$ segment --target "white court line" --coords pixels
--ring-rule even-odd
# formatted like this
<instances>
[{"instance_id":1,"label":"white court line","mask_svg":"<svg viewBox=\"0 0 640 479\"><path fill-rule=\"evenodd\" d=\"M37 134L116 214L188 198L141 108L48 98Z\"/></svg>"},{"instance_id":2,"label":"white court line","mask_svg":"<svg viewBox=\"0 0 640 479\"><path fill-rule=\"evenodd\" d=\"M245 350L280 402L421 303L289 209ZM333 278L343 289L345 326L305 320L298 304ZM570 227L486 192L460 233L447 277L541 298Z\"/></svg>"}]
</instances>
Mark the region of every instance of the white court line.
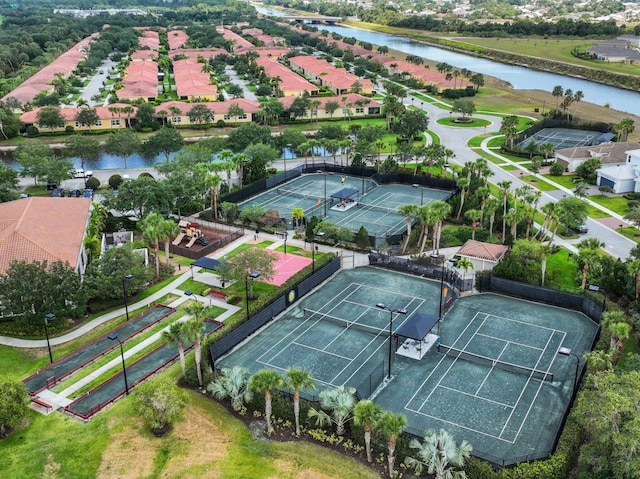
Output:
<instances>
[{"instance_id":1,"label":"white court line","mask_svg":"<svg viewBox=\"0 0 640 479\"><path fill-rule=\"evenodd\" d=\"M327 351L326 350L317 348L307 344L301 343L295 341L289 344L294 345L295 345L308 349L319 352L342 359L344 359L350 361L352 360L352 358L335 353Z\"/></svg>"},{"instance_id":2,"label":"white court line","mask_svg":"<svg viewBox=\"0 0 640 479\"><path fill-rule=\"evenodd\" d=\"M495 369L495 365L492 365L492 366L485 377L481 384L476 391L475 395L477 396L481 389L484 385L488 379L490 374ZM506 349L508 345L507 341L501 340L505 343L499 357L503 354ZM458 358L459 357L456 357L456 362Z\"/></svg>"},{"instance_id":3,"label":"white court line","mask_svg":"<svg viewBox=\"0 0 640 479\"><path fill-rule=\"evenodd\" d=\"M515 406L497 401L483 397L463 391L447 386L440 385L439 388L440 388L455 392L455 393L471 397L485 402L502 406L509 409L513 409Z\"/></svg>"},{"instance_id":4,"label":"white court line","mask_svg":"<svg viewBox=\"0 0 640 479\"><path fill-rule=\"evenodd\" d=\"M506 341L510 344L512 344L520 346L524 348L541 351L543 351L543 349L541 348L525 344L513 341L506 340L502 338L498 338L498 337L482 333L478 333L477 336L486 337L492 339L498 339L502 341Z\"/></svg>"},{"instance_id":5,"label":"white court line","mask_svg":"<svg viewBox=\"0 0 640 479\"><path fill-rule=\"evenodd\" d=\"M442 381L459 358L454 358L454 361L444 373L427 398L417 410L409 407L419 393L447 356L443 356L407 403L405 409L416 414L433 419L507 443L513 444L519 436L544 385L544 381L540 380L534 397L530 402L526 413L512 441L502 437L518 406L522 402L522 398L529 384L534 379L531 375L527 380L514 406L504 405L495 401L442 385ZM495 436L486 432L477 430L442 418L433 416L422 411L422 410L437 388L442 388L484 401L497 404L511 409L511 413L507 417L499 436ZM498 318L524 324L530 327L548 330L551 334L548 337L544 348L533 348L542 351L533 369L537 369L545 353L549 348L550 342L558 332L562 335L561 345L567 332L545 327L482 312L477 312L474 317L467 325L453 344L452 348L467 331L480 314L485 314L486 317L476 331L480 329L492 316ZM556 356L544 372L549 374L555 362ZM505 351L509 343L520 344L494 337L494 339L508 342L502 350ZM466 345L476 336L475 332ZM501 351L499 358L503 355Z\"/></svg>"}]
</instances>

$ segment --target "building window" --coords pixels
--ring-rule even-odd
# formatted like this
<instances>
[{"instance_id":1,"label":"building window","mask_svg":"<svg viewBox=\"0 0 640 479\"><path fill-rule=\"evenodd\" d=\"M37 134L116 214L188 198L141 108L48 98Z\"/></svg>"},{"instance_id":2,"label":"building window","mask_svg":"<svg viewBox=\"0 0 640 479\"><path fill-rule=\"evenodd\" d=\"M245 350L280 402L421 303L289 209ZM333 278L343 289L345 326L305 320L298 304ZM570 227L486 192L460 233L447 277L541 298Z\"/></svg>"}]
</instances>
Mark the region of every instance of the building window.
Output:
<instances>
[{"instance_id":1,"label":"building window","mask_svg":"<svg viewBox=\"0 0 640 479\"><path fill-rule=\"evenodd\" d=\"M223 117L223 119L226 121L228 121L232 118L227 114L226 113Z\"/></svg>"},{"instance_id":2,"label":"building window","mask_svg":"<svg viewBox=\"0 0 640 479\"><path fill-rule=\"evenodd\" d=\"M364 108L356 108L355 110L356 114L364 114Z\"/></svg>"},{"instance_id":3,"label":"building window","mask_svg":"<svg viewBox=\"0 0 640 479\"><path fill-rule=\"evenodd\" d=\"M178 117L180 116L176 117L172 117L171 119L172 124L181 123L182 119L182 117Z\"/></svg>"},{"instance_id":4,"label":"building window","mask_svg":"<svg viewBox=\"0 0 640 479\"><path fill-rule=\"evenodd\" d=\"M102 126L102 122L103 121L99 120L95 122L95 126L100 127Z\"/></svg>"},{"instance_id":5,"label":"building window","mask_svg":"<svg viewBox=\"0 0 640 479\"><path fill-rule=\"evenodd\" d=\"M111 126L120 126L120 119L112 119L111 122Z\"/></svg>"},{"instance_id":6,"label":"building window","mask_svg":"<svg viewBox=\"0 0 640 479\"><path fill-rule=\"evenodd\" d=\"M77 121L75 121L75 126L77 129L80 125L81 124Z\"/></svg>"},{"instance_id":7,"label":"building window","mask_svg":"<svg viewBox=\"0 0 640 479\"><path fill-rule=\"evenodd\" d=\"M241 120L247 119L247 114L245 113L245 114L240 115L239 114L238 119Z\"/></svg>"}]
</instances>

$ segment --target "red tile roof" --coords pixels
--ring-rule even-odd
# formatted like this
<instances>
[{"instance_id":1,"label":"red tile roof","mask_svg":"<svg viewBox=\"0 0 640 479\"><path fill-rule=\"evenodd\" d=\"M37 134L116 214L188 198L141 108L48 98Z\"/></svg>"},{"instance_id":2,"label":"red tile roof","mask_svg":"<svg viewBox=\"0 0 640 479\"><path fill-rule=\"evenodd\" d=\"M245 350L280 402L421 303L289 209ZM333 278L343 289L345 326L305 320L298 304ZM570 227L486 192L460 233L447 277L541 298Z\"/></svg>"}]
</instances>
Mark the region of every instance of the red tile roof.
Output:
<instances>
[{"instance_id":1,"label":"red tile roof","mask_svg":"<svg viewBox=\"0 0 640 479\"><path fill-rule=\"evenodd\" d=\"M10 97L15 98L24 104L33 101L34 97L43 90L52 91L54 87L48 84L55 78L55 73L62 73L66 78L75 69L79 61L86 58L87 46L99 34L95 34L90 37L85 38L60 56L50 64L44 67L39 71L1 99L3 101Z\"/></svg>"},{"instance_id":2,"label":"red tile roof","mask_svg":"<svg viewBox=\"0 0 640 479\"><path fill-rule=\"evenodd\" d=\"M179 60L173 62L173 68L175 76L176 91L179 97L195 97L199 96L204 98L215 99L217 95L217 86L211 84L210 74L202 71L203 64L197 62L192 60Z\"/></svg>"},{"instance_id":3,"label":"red tile roof","mask_svg":"<svg viewBox=\"0 0 640 479\"><path fill-rule=\"evenodd\" d=\"M181 48L187 43L189 37L184 31L180 30L172 30L167 33L167 37L170 51Z\"/></svg>"},{"instance_id":4,"label":"red tile roof","mask_svg":"<svg viewBox=\"0 0 640 479\"><path fill-rule=\"evenodd\" d=\"M100 119L123 118L135 118L137 108L135 106L123 103L114 103L106 107L95 107L94 109ZM79 107L62 107L60 112L65 121L74 121L77 113L84 108ZM39 107L24 113L20 117L20 121L26 124L31 124L36 123L37 115L41 108ZM134 112L128 115L124 113L112 114L109 110L109 108L121 108L129 106L133 106Z\"/></svg>"},{"instance_id":5,"label":"red tile roof","mask_svg":"<svg viewBox=\"0 0 640 479\"><path fill-rule=\"evenodd\" d=\"M116 92L118 98L126 98L130 99L143 98L155 98L158 93L158 66L154 61L141 60L131 62L124 72L124 76L121 82L124 87Z\"/></svg>"},{"instance_id":6,"label":"red tile roof","mask_svg":"<svg viewBox=\"0 0 640 479\"><path fill-rule=\"evenodd\" d=\"M234 45L234 50L241 48L253 48L254 46L252 43L245 39L241 36L225 28L222 31L223 38L226 40L232 41Z\"/></svg>"},{"instance_id":7,"label":"red tile roof","mask_svg":"<svg viewBox=\"0 0 640 479\"><path fill-rule=\"evenodd\" d=\"M372 89L372 82L368 79L362 79L355 75L348 72L343 68L337 68L323 59L319 59L313 56L304 56L296 56L289 59L290 63L297 65L318 78L322 75L323 83L327 83L336 88L345 89L350 89L355 81L359 81L363 89Z\"/></svg>"},{"instance_id":8,"label":"red tile roof","mask_svg":"<svg viewBox=\"0 0 640 479\"><path fill-rule=\"evenodd\" d=\"M158 50L160 45L159 36L158 32L147 30L143 32L143 36L139 37L138 42L141 47L148 47L152 50Z\"/></svg>"},{"instance_id":9,"label":"red tile roof","mask_svg":"<svg viewBox=\"0 0 640 479\"><path fill-rule=\"evenodd\" d=\"M238 104L247 114L255 113L261 110L259 102L249 100L242 98L238 98L220 102L210 102L190 103L178 101L171 101L162 103L154 108L156 112L163 110L169 112L171 107L177 107L185 116L193 106L202 104L208 107L214 114L226 114L228 111L231 104Z\"/></svg>"},{"instance_id":10,"label":"red tile roof","mask_svg":"<svg viewBox=\"0 0 640 479\"><path fill-rule=\"evenodd\" d=\"M287 67L275 60L267 57L258 57L255 62L264 68L267 75L272 78L281 77L280 88L283 92L290 91L297 91L301 92L305 91L312 92L317 92L319 88Z\"/></svg>"},{"instance_id":11,"label":"red tile roof","mask_svg":"<svg viewBox=\"0 0 640 479\"><path fill-rule=\"evenodd\" d=\"M178 55L183 55L187 57L192 60L196 61L200 57L204 57L206 60L219 54L227 55L230 53L225 50L218 48L212 48L210 49L181 49L173 50L169 52L169 56L173 59Z\"/></svg>"},{"instance_id":12,"label":"red tile roof","mask_svg":"<svg viewBox=\"0 0 640 479\"><path fill-rule=\"evenodd\" d=\"M329 97L310 97L310 100L315 101L321 101L317 108L323 110L327 102L331 101L338 102L340 106L349 104L353 107L358 100L365 100L369 102L364 105L367 106L383 106L380 102L358 94L353 93L349 93L344 95ZM288 97L277 98L283 106L285 110L289 108L295 99L296 97L292 96ZM344 97L346 100L342 101Z\"/></svg>"},{"instance_id":13,"label":"red tile roof","mask_svg":"<svg viewBox=\"0 0 640 479\"><path fill-rule=\"evenodd\" d=\"M505 255L508 250L508 246L481 242L473 240L468 240L458 251L457 255L497 262Z\"/></svg>"},{"instance_id":14,"label":"red tile roof","mask_svg":"<svg viewBox=\"0 0 640 479\"><path fill-rule=\"evenodd\" d=\"M90 198L54 198L33 197L0 203L0 274L4 274L12 261L16 260L35 261L53 261L60 260L69 263L74 269L77 265L88 220L91 202Z\"/></svg>"}]
</instances>

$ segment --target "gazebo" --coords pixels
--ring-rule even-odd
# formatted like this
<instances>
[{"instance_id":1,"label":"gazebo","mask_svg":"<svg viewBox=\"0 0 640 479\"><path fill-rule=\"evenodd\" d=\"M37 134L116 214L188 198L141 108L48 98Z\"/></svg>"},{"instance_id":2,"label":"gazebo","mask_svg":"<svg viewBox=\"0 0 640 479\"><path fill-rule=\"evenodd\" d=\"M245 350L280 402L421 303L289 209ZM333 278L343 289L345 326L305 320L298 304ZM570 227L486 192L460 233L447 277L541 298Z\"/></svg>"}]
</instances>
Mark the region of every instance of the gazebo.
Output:
<instances>
[{"instance_id":1,"label":"gazebo","mask_svg":"<svg viewBox=\"0 0 640 479\"><path fill-rule=\"evenodd\" d=\"M433 328L439 321L439 317L424 313L417 312L410 317L395 333L397 338L406 338L397 350L397 354L403 356L419 360L435 345L439 343L440 339L439 335L430 333Z\"/></svg>"},{"instance_id":2,"label":"gazebo","mask_svg":"<svg viewBox=\"0 0 640 479\"><path fill-rule=\"evenodd\" d=\"M345 211L349 209L357 204L351 197L357 193L358 193L358 190L354 188L344 188L330 195L331 201L331 209L339 211ZM338 204L333 205L334 200L338 200Z\"/></svg>"}]
</instances>

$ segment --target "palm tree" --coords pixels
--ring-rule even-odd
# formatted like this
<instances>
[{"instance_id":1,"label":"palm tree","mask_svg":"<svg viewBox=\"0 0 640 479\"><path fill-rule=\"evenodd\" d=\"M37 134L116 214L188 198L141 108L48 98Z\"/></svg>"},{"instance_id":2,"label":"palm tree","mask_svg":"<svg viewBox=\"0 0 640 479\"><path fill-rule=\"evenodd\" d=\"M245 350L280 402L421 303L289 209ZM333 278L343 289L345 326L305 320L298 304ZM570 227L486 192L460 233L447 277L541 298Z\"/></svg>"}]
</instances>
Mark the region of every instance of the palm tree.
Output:
<instances>
[{"instance_id":1,"label":"palm tree","mask_svg":"<svg viewBox=\"0 0 640 479\"><path fill-rule=\"evenodd\" d=\"M633 132L635 128L633 118L628 117L621 120L618 124L614 125L614 129L619 135L618 141L626 142L628 138L629 133Z\"/></svg>"},{"instance_id":2,"label":"palm tree","mask_svg":"<svg viewBox=\"0 0 640 479\"><path fill-rule=\"evenodd\" d=\"M352 387L339 386L333 389L324 390L319 394L321 410L316 410L314 407L309 410L308 417L315 418L317 424L321 426L328 425L332 423L336 425L336 433L340 436L344 435L346 423L351 420L356 401L355 396L356 389ZM322 409L326 409L331 411L331 416Z\"/></svg>"},{"instance_id":3,"label":"palm tree","mask_svg":"<svg viewBox=\"0 0 640 479\"><path fill-rule=\"evenodd\" d=\"M509 193L509 189L512 183L511 181L502 181L497 184L502 194L503 202L503 215L502 238L503 236L502 243L504 244L506 237L506 220L508 199Z\"/></svg>"},{"instance_id":4,"label":"palm tree","mask_svg":"<svg viewBox=\"0 0 640 479\"><path fill-rule=\"evenodd\" d=\"M630 274L634 277L635 287L635 297L637 302L640 295L640 260L636 259L627 263L627 268Z\"/></svg>"},{"instance_id":5,"label":"palm tree","mask_svg":"<svg viewBox=\"0 0 640 479\"><path fill-rule=\"evenodd\" d=\"M465 197L466 188L470 187L469 183L470 183L468 179L466 178L459 178L457 181L457 185L460 189L460 203L456 218L457 219L459 220L463 209Z\"/></svg>"},{"instance_id":6,"label":"palm tree","mask_svg":"<svg viewBox=\"0 0 640 479\"><path fill-rule=\"evenodd\" d=\"M564 94L564 91L562 85L558 85L553 88L552 92L552 96L556 97L556 110L558 110L559 100Z\"/></svg>"},{"instance_id":7,"label":"palm tree","mask_svg":"<svg viewBox=\"0 0 640 479\"><path fill-rule=\"evenodd\" d=\"M488 197L485 203L485 208L489 214L489 240L491 243L493 235L493 229L495 221L495 214L500 204L497 198L493 197Z\"/></svg>"},{"instance_id":8,"label":"palm tree","mask_svg":"<svg viewBox=\"0 0 640 479\"><path fill-rule=\"evenodd\" d=\"M612 359L613 351L595 350L590 352L583 355L583 359L587 364L590 368L594 369L594 373L597 375L599 372L613 369Z\"/></svg>"},{"instance_id":9,"label":"palm tree","mask_svg":"<svg viewBox=\"0 0 640 479\"><path fill-rule=\"evenodd\" d=\"M183 344L184 336L182 328L183 322L177 321L172 323L168 330L163 331L163 338L170 344L176 344L178 348L180 363L182 372L182 376L184 376L186 371L184 349Z\"/></svg>"},{"instance_id":10,"label":"palm tree","mask_svg":"<svg viewBox=\"0 0 640 479\"><path fill-rule=\"evenodd\" d=\"M462 284L464 288L465 280L465 276L469 269L474 269L474 265L472 261L466 257L462 257L456 262L455 267L458 268L462 268L463 270Z\"/></svg>"},{"instance_id":11,"label":"palm tree","mask_svg":"<svg viewBox=\"0 0 640 479\"><path fill-rule=\"evenodd\" d=\"M385 411L378 419L375 424L375 428L380 431L382 435L388 439L388 455L389 477L394 477L395 448L397 439L407 425L407 421L405 416L401 414L396 414L390 411Z\"/></svg>"},{"instance_id":12,"label":"palm tree","mask_svg":"<svg viewBox=\"0 0 640 479\"><path fill-rule=\"evenodd\" d=\"M290 367L286 373L288 380L288 386L294 390L293 402L294 404L294 411L296 430L296 436L300 436L299 413L300 409L299 398L299 391L302 389L315 390L315 384L312 379L310 372L296 367Z\"/></svg>"},{"instance_id":13,"label":"palm tree","mask_svg":"<svg viewBox=\"0 0 640 479\"><path fill-rule=\"evenodd\" d=\"M574 113L574 117L576 116L578 104L584 97L584 93L580 90L577 90L574 95L573 98L573 99L575 103Z\"/></svg>"},{"instance_id":14,"label":"palm tree","mask_svg":"<svg viewBox=\"0 0 640 479\"><path fill-rule=\"evenodd\" d=\"M247 387L248 383L247 377L248 369L238 366L231 368L223 368L219 376L207 386L207 390L212 393L213 397L219 400L229 397L233 411L240 411L245 403L253 398L251 392Z\"/></svg>"},{"instance_id":15,"label":"palm tree","mask_svg":"<svg viewBox=\"0 0 640 479\"><path fill-rule=\"evenodd\" d=\"M186 308L186 312L193 317L184 323L183 328L183 332L186 338L194 342L194 349L196 366L196 370L198 377L199 385L203 386L201 363L201 340L204 330L204 320L207 308L204 304L194 299Z\"/></svg>"},{"instance_id":16,"label":"palm tree","mask_svg":"<svg viewBox=\"0 0 640 479\"><path fill-rule=\"evenodd\" d=\"M603 314L602 325L611 335L610 342L610 350L614 351L618 342L621 338L627 339L630 333L630 327L627 316L621 311L608 311Z\"/></svg>"},{"instance_id":17,"label":"palm tree","mask_svg":"<svg viewBox=\"0 0 640 479\"><path fill-rule=\"evenodd\" d=\"M157 279L160 275L159 248L159 241L163 239L162 224L164 222L164 218L158 213L151 213L140 222L140 227L143 233L144 240L153 246L155 258L155 276Z\"/></svg>"},{"instance_id":18,"label":"palm tree","mask_svg":"<svg viewBox=\"0 0 640 479\"><path fill-rule=\"evenodd\" d=\"M406 204L399 207L398 212L397 210L398 215L406 217L407 225L407 236L403 248L403 253L404 253L408 245L410 238L412 225L414 216L417 212L418 206L413 204Z\"/></svg>"},{"instance_id":19,"label":"palm tree","mask_svg":"<svg viewBox=\"0 0 640 479\"><path fill-rule=\"evenodd\" d=\"M170 246L171 238L176 236L180 230L178 226L174 221L170 219L165 219L160 225L160 231L163 238L164 238L165 248L166 265L169 266L170 262Z\"/></svg>"},{"instance_id":20,"label":"palm tree","mask_svg":"<svg viewBox=\"0 0 640 479\"><path fill-rule=\"evenodd\" d=\"M478 225L478 221L480 220L482 214L480 210L470 209L472 210L467 210L465 213L465 217L471 221L472 227L472 240L475 240L475 233Z\"/></svg>"},{"instance_id":21,"label":"palm tree","mask_svg":"<svg viewBox=\"0 0 640 479\"><path fill-rule=\"evenodd\" d=\"M418 207L416 215L420 224L421 228L421 233L419 242L420 246L420 254L422 254L425 246L428 239L429 227L436 225L437 219L433 209L431 208L431 204L427 205Z\"/></svg>"},{"instance_id":22,"label":"palm tree","mask_svg":"<svg viewBox=\"0 0 640 479\"><path fill-rule=\"evenodd\" d=\"M272 408L271 391L285 386L285 380L275 370L265 369L258 372L251 377L249 383L249 390L253 392L253 393L264 394L265 398L265 415L268 435L273 432L273 428L271 422Z\"/></svg>"},{"instance_id":23,"label":"palm tree","mask_svg":"<svg viewBox=\"0 0 640 479\"><path fill-rule=\"evenodd\" d=\"M578 243L579 258L583 263L583 271L581 287L584 291L586 287L587 277L590 266L595 265L599 258L598 250L604 246L604 243L599 241L597 238L589 238Z\"/></svg>"},{"instance_id":24,"label":"palm tree","mask_svg":"<svg viewBox=\"0 0 640 479\"><path fill-rule=\"evenodd\" d=\"M414 469L417 474L420 474L425 466L428 474L434 475L435 479L462 479L466 478L466 473L462 471L455 471L454 468L462 468L465 464L465 460L469 457L473 447L464 439L458 447L452 436L446 431L442 429L437 433L431 430L426 432L424 442L420 443L418 440L414 439L410 442L410 448L415 449L417 454L418 458L406 457L405 464Z\"/></svg>"},{"instance_id":25,"label":"palm tree","mask_svg":"<svg viewBox=\"0 0 640 479\"><path fill-rule=\"evenodd\" d=\"M248 159L247 155L242 153L238 153L233 155L232 162L234 164L238 180L239 185L243 185L244 179L244 167Z\"/></svg>"},{"instance_id":26,"label":"palm tree","mask_svg":"<svg viewBox=\"0 0 640 479\"><path fill-rule=\"evenodd\" d=\"M205 178L205 185L210 191L210 195L211 209L216 220L218 219L217 199L220 186L222 183L222 177L216 173L212 175L207 175Z\"/></svg>"},{"instance_id":27,"label":"palm tree","mask_svg":"<svg viewBox=\"0 0 640 479\"><path fill-rule=\"evenodd\" d=\"M439 254L440 239L442 230L442 225L444 221L451 212L452 207L446 202L442 200L437 200L430 203L429 206L435 218L435 223L433 231L433 241L432 250L437 254Z\"/></svg>"},{"instance_id":28,"label":"palm tree","mask_svg":"<svg viewBox=\"0 0 640 479\"><path fill-rule=\"evenodd\" d=\"M519 222L523 219L523 215L521 211L516 208L512 208L505 216L505 220L510 224L510 230L512 237L512 241L515 241L517 238L517 226Z\"/></svg>"},{"instance_id":29,"label":"palm tree","mask_svg":"<svg viewBox=\"0 0 640 479\"><path fill-rule=\"evenodd\" d=\"M305 217L304 209L299 207L298 207L291 209L291 216L294 220L296 227L298 228L301 226L302 222Z\"/></svg>"},{"instance_id":30,"label":"palm tree","mask_svg":"<svg viewBox=\"0 0 640 479\"><path fill-rule=\"evenodd\" d=\"M372 463L371 446L371 433L372 427L378 420L382 412L381 407L375 404L370 400L361 400L356 405L354 409L354 424L364 427L364 434L367 459L368 462Z\"/></svg>"}]
</instances>

